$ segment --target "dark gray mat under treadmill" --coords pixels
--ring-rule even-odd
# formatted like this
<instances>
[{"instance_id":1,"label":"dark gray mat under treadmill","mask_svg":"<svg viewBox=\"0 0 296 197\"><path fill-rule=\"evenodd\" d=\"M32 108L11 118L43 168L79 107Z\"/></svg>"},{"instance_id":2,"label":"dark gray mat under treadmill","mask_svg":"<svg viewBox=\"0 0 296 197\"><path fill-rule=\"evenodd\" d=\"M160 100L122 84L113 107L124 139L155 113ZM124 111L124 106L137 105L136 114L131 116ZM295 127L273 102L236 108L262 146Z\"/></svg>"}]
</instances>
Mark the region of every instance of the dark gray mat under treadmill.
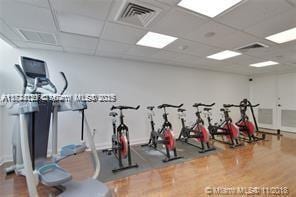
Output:
<instances>
[{"instance_id":1,"label":"dark gray mat under treadmill","mask_svg":"<svg viewBox=\"0 0 296 197\"><path fill-rule=\"evenodd\" d=\"M118 162L115 158L113 154L109 155L106 153L101 152L103 151L98 151L100 159L101 165L101 170L99 178L100 181L105 182L125 177L149 170L163 167L168 166L174 164L181 163L197 158L217 153L221 149L216 148L216 150L204 153L199 153L198 151L199 149L182 142L177 141L177 148L178 156L182 156L183 158L175 160L168 162L162 162L164 155L158 151L156 151L148 147L141 147L140 145L136 145L131 147L132 153L132 157L133 163L136 163L140 166L137 168L133 168L114 173L112 171L113 169L118 167ZM161 150L165 153L165 148ZM124 161L125 164L128 161Z\"/></svg>"}]
</instances>

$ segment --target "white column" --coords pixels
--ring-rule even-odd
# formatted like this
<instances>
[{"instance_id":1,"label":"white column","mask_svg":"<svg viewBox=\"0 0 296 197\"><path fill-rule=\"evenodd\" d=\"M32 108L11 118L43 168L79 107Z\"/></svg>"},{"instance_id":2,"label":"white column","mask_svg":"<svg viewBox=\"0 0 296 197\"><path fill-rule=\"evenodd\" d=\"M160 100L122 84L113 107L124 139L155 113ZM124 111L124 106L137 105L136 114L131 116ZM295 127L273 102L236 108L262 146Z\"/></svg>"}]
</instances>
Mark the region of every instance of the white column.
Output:
<instances>
[{"instance_id":1,"label":"white column","mask_svg":"<svg viewBox=\"0 0 296 197\"><path fill-rule=\"evenodd\" d=\"M97 153L94 141L94 136L91 131L91 129L87 120L86 115L84 117L84 122L85 124L87 137L88 143L92 153L95 165L95 171L93 177L95 179L97 179L99 177L100 169L100 163L98 153Z\"/></svg>"},{"instance_id":2,"label":"white column","mask_svg":"<svg viewBox=\"0 0 296 197\"><path fill-rule=\"evenodd\" d=\"M58 151L57 152L58 147L57 149L58 143L57 145L58 141L58 132L57 134L58 128L58 117L57 106L54 106L53 110L52 119L52 143L51 141L52 145L52 151L51 155L53 156L57 155ZM55 103L54 105L56 105Z\"/></svg>"},{"instance_id":3,"label":"white column","mask_svg":"<svg viewBox=\"0 0 296 197\"><path fill-rule=\"evenodd\" d=\"M27 186L29 193L30 197L38 197L37 187L36 189L37 182L34 176L34 174L32 166L30 151L29 147L28 132L28 127L26 119L24 114L20 114L19 116L20 120L20 130L21 142L21 146L23 158L24 166L24 170L26 177Z\"/></svg>"}]
</instances>

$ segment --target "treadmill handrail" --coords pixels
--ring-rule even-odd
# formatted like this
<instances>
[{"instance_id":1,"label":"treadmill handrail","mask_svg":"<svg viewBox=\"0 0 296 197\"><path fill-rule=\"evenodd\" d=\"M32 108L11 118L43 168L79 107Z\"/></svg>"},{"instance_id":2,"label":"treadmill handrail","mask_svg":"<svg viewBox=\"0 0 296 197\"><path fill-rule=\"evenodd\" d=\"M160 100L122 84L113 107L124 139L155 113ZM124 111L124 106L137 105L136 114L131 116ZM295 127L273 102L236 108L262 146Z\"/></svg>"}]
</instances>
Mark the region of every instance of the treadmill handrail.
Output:
<instances>
[{"instance_id":1,"label":"treadmill handrail","mask_svg":"<svg viewBox=\"0 0 296 197\"><path fill-rule=\"evenodd\" d=\"M15 64L15 68L20 75L23 81L23 89L22 93L25 94L26 92L26 88L28 84L28 82L25 74L23 70L22 70L20 65L19 64Z\"/></svg>"},{"instance_id":2,"label":"treadmill handrail","mask_svg":"<svg viewBox=\"0 0 296 197\"><path fill-rule=\"evenodd\" d=\"M68 86L68 81L65 74L63 73L65 72L60 72L60 73L62 76L64 80L65 84L63 89L60 94L63 95L66 90L67 90Z\"/></svg>"}]
</instances>

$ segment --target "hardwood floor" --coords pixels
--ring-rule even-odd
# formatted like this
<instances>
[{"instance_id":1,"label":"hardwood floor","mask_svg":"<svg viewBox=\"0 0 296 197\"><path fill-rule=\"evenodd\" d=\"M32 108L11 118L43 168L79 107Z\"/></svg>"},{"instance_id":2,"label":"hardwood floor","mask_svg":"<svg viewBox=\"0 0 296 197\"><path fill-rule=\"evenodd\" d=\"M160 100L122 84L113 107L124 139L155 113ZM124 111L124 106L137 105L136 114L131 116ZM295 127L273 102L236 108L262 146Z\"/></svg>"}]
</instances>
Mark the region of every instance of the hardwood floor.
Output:
<instances>
[{"instance_id":1,"label":"hardwood floor","mask_svg":"<svg viewBox=\"0 0 296 197\"><path fill-rule=\"evenodd\" d=\"M287 187L289 190L289 196L296 196L296 135L292 134L284 133L284 137L279 139L275 136L267 136L268 141L251 144L235 149L231 149L219 143L214 144L224 150L217 154L204 157L187 162L159 169L156 169L107 183L114 193L115 196L201 196L207 196L205 192L205 187ZM80 180L92 175L92 168L89 154L85 153L64 161L60 164L71 172L74 178ZM14 176L6 177L1 173L0 178L0 196L27 196L26 185L24 177L18 176ZM56 191L42 186L37 188L42 196L46 196ZM0 167L1 172L3 167Z\"/></svg>"}]
</instances>

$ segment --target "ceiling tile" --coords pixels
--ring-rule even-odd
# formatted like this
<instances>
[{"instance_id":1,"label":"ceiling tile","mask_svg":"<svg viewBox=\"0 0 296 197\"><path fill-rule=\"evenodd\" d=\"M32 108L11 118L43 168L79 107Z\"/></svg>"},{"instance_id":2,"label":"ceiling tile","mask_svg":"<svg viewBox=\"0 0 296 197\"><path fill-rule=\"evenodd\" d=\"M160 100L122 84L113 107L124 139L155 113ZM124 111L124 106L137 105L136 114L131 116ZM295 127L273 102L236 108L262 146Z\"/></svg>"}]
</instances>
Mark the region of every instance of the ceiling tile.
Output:
<instances>
[{"instance_id":1,"label":"ceiling tile","mask_svg":"<svg viewBox=\"0 0 296 197\"><path fill-rule=\"evenodd\" d=\"M60 33L58 37L59 37L61 45L65 48L75 48L84 49L95 50L98 42L98 39L82 36L72 34Z\"/></svg>"},{"instance_id":2,"label":"ceiling tile","mask_svg":"<svg viewBox=\"0 0 296 197\"><path fill-rule=\"evenodd\" d=\"M103 57L114 58L123 58L124 56L123 54L107 51L96 51L96 54L95 55Z\"/></svg>"},{"instance_id":3,"label":"ceiling tile","mask_svg":"<svg viewBox=\"0 0 296 197\"><path fill-rule=\"evenodd\" d=\"M162 33L174 36L181 37L182 37L197 28L209 21L209 19L204 17L199 16L183 9L177 8L175 8L171 10L162 18L151 27L151 30L156 32L158 33Z\"/></svg>"},{"instance_id":4,"label":"ceiling tile","mask_svg":"<svg viewBox=\"0 0 296 197\"><path fill-rule=\"evenodd\" d=\"M59 51L63 51L63 48L60 46L46 45L37 43L33 43L27 42L27 46L28 48L37 49L50 50Z\"/></svg>"},{"instance_id":5,"label":"ceiling tile","mask_svg":"<svg viewBox=\"0 0 296 197\"><path fill-rule=\"evenodd\" d=\"M112 3L112 0L51 0L54 8L58 13L63 12L70 13L93 18L101 20L105 20L107 18L108 12Z\"/></svg>"},{"instance_id":6,"label":"ceiling tile","mask_svg":"<svg viewBox=\"0 0 296 197\"><path fill-rule=\"evenodd\" d=\"M220 51L222 50L218 49L206 45L201 43L196 42L183 39L179 39L174 42L166 47L165 49L171 51L179 52L180 53L184 53L201 57L207 56Z\"/></svg>"},{"instance_id":7,"label":"ceiling tile","mask_svg":"<svg viewBox=\"0 0 296 197\"><path fill-rule=\"evenodd\" d=\"M7 38L8 39L12 41L15 40L22 40L21 36L18 34L5 23L0 19L0 34L1 34Z\"/></svg>"},{"instance_id":8,"label":"ceiling tile","mask_svg":"<svg viewBox=\"0 0 296 197\"><path fill-rule=\"evenodd\" d=\"M215 42L216 44L219 40L224 39L224 37L231 34L235 34L237 31L224 25L217 23L213 21L210 21L210 22L195 28L196 29L188 33L183 37L194 41L205 43L208 45L210 45L215 46Z\"/></svg>"},{"instance_id":9,"label":"ceiling tile","mask_svg":"<svg viewBox=\"0 0 296 197\"><path fill-rule=\"evenodd\" d=\"M118 54L121 54L126 52L133 46L124 43L116 42L104 40L100 40L97 49L97 54L101 52L120 53Z\"/></svg>"},{"instance_id":10,"label":"ceiling tile","mask_svg":"<svg viewBox=\"0 0 296 197\"><path fill-rule=\"evenodd\" d=\"M20 48L33 49L51 50L58 51L63 51L63 48L60 46L48 45L37 43L33 43L31 42L21 41L16 40L12 42L16 45L16 46Z\"/></svg>"},{"instance_id":11,"label":"ceiling tile","mask_svg":"<svg viewBox=\"0 0 296 197\"><path fill-rule=\"evenodd\" d=\"M22 48L28 48L28 43L24 41L16 40L13 41L13 42L17 47Z\"/></svg>"},{"instance_id":12,"label":"ceiling tile","mask_svg":"<svg viewBox=\"0 0 296 197\"><path fill-rule=\"evenodd\" d=\"M223 36L223 38L215 40L215 43L211 43L214 45L221 48L228 49L235 49L240 48L247 45L252 43L259 42L266 45L270 45L270 42L266 41L263 39L261 39L240 31L235 31L235 32ZM273 44L272 42L271 44Z\"/></svg>"},{"instance_id":13,"label":"ceiling tile","mask_svg":"<svg viewBox=\"0 0 296 197\"><path fill-rule=\"evenodd\" d=\"M129 55L135 56L139 56L150 57L160 51L161 50L153 48L138 46L134 46L128 50L127 53Z\"/></svg>"},{"instance_id":14,"label":"ceiling tile","mask_svg":"<svg viewBox=\"0 0 296 197\"><path fill-rule=\"evenodd\" d=\"M65 52L74 53L76 53L86 55L94 55L95 51L95 49L86 49L71 47L63 47Z\"/></svg>"},{"instance_id":15,"label":"ceiling tile","mask_svg":"<svg viewBox=\"0 0 296 197\"><path fill-rule=\"evenodd\" d=\"M294 66L289 65L285 64L280 64L271 66L256 68L257 67L252 67L244 65L238 65L230 66L228 70L232 70L238 73L246 73L251 75L264 74L280 74L284 73L295 72L296 71L296 67Z\"/></svg>"},{"instance_id":16,"label":"ceiling tile","mask_svg":"<svg viewBox=\"0 0 296 197\"><path fill-rule=\"evenodd\" d=\"M156 53L157 54L152 55L152 58L164 60L172 60L176 59L177 56L182 55L182 54L171 51L161 50Z\"/></svg>"},{"instance_id":17,"label":"ceiling tile","mask_svg":"<svg viewBox=\"0 0 296 197\"><path fill-rule=\"evenodd\" d=\"M293 6L292 7L296 8L296 0L286 0L287 3L291 5L289 6Z\"/></svg>"},{"instance_id":18,"label":"ceiling tile","mask_svg":"<svg viewBox=\"0 0 296 197\"><path fill-rule=\"evenodd\" d=\"M101 38L107 40L116 41L131 44L136 44L137 42L146 32L145 30L142 30L135 28L129 26L112 23L106 23L104 30L102 34Z\"/></svg>"},{"instance_id":19,"label":"ceiling tile","mask_svg":"<svg viewBox=\"0 0 296 197\"><path fill-rule=\"evenodd\" d=\"M48 0L13 0L17 2L30 4L34 6L40 7L49 8L49 5Z\"/></svg>"},{"instance_id":20,"label":"ceiling tile","mask_svg":"<svg viewBox=\"0 0 296 197\"><path fill-rule=\"evenodd\" d=\"M228 64L223 61L216 60L205 58L207 57L202 57L197 60L195 64L200 65L204 65L214 67L220 67L226 66L230 65Z\"/></svg>"},{"instance_id":21,"label":"ceiling tile","mask_svg":"<svg viewBox=\"0 0 296 197\"><path fill-rule=\"evenodd\" d=\"M179 0L139 0L158 7L162 10L159 16L146 28L135 27L121 24L114 22L114 18L122 4L123 0L49 0L53 6L62 31L72 33L58 33L54 23L47 0L0 0L0 33L15 43L18 47L62 51L90 55L96 54L105 57L130 59L141 61L199 68L243 74L258 74L288 72L296 69L296 41L279 45L263 39L267 36L296 25L296 0L247 0L239 6L219 16L212 20L176 6ZM148 31L153 31L179 37L179 39L169 45L162 50L137 46L136 42ZM36 43L24 42L15 29L20 28L56 34L61 46L44 45ZM253 42L260 42L271 47L260 49L251 49L240 56L222 61L209 60L205 57L225 49L235 49ZM260 62L262 60L273 60L281 63L277 66L257 69L247 66L252 63ZM103 29L104 21L109 20ZM77 34L89 35L82 36Z\"/></svg>"},{"instance_id":22,"label":"ceiling tile","mask_svg":"<svg viewBox=\"0 0 296 197\"><path fill-rule=\"evenodd\" d=\"M290 9L290 6L285 2L287 1L275 0L248 0L243 3L239 6L229 12L227 12L221 16L214 19L216 20L239 29L244 29L255 24L267 19L272 16L283 12L288 9Z\"/></svg>"},{"instance_id":23,"label":"ceiling tile","mask_svg":"<svg viewBox=\"0 0 296 197\"><path fill-rule=\"evenodd\" d=\"M99 37L100 34L104 25L104 22L97 19L76 15L63 13L56 14L59 25L60 30L63 32L73 33L83 35L97 37Z\"/></svg>"},{"instance_id":24,"label":"ceiling tile","mask_svg":"<svg viewBox=\"0 0 296 197\"><path fill-rule=\"evenodd\" d=\"M267 19L248 28L245 31L261 37L266 37L273 34L278 33L282 31L287 30L291 28L296 27L296 13L295 9L292 9L290 10L278 15L270 17Z\"/></svg>"},{"instance_id":25,"label":"ceiling tile","mask_svg":"<svg viewBox=\"0 0 296 197\"><path fill-rule=\"evenodd\" d=\"M245 54L260 58L266 59L268 60L272 60L280 62L296 62L296 41L292 41L294 42L290 42L279 45L276 45L271 47L259 49L253 49L246 52L245 53Z\"/></svg>"},{"instance_id":26,"label":"ceiling tile","mask_svg":"<svg viewBox=\"0 0 296 197\"><path fill-rule=\"evenodd\" d=\"M265 74L269 73L269 74L273 73L271 74L276 74L285 73L291 71L291 68L293 67L289 66L280 64L279 65L269 66L265 67L257 68L250 69L250 73L253 74ZM295 68L294 71L292 72L295 72Z\"/></svg>"},{"instance_id":27,"label":"ceiling tile","mask_svg":"<svg viewBox=\"0 0 296 197\"><path fill-rule=\"evenodd\" d=\"M49 9L32 6L30 4L18 3L14 1L1 0L0 3L1 10L0 14L0 18L3 20L12 27L15 28L22 28L47 32L56 32L56 28L54 24L53 18Z\"/></svg>"},{"instance_id":28,"label":"ceiling tile","mask_svg":"<svg viewBox=\"0 0 296 197\"><path fill-rule=\"evenodd\" d=\"M266 41L259 38L253 36L247 33L233 29L222 24L217 23L212 21L204 25L198 30L198 29L184 36L192 40L206 44L212 46L223 49L233 49L241 47L251 43L258 42L265 43L266 45Z\"/></svg>"},{"instance_id":29,"label":"ceiling tile","mask_svg":"<svg viewBox=\"0 0 296 197\"><path fill-rule=\"evenodd\" d=\"M185 54L181 54L183 55L180 55L175 58L176 60L176 61L189 64L199 64L200 60L200 58L195 56Z\"/></svg>"},{"instance_id":30,"label":"ceiling tile","mask_svg":"<svg viewBox=\"0 0 296 197\"><path fill-rule=\"evenodd\" d=\"M157 62L157 60L154 60L149 57L143 56L135 56L127 54L123 55L125 56L122 56L123 59L132 60L148 62Z\"/></svg>"},{"instance_id":31,"label":"ceiling tile","mask_svg":"<svg viewBox=\"0 0 296 197\"><path fill-rule=\"evenodd\" d=\"M158 1L162 3L164 3L170 5L177 5L177 3L181 0L155 0Z\"/></svg>"},{"instance_id":32,"label":"ceiling tile","mask_svg":"<svg viewBox=\"0 0 296 197\"><path fill-rule=\"evenodd\" d=\"M237 56L233 58L227 59L223 61L225 64L234 65L242 65L249 66L249 64L258 63L258 62L267 61L261 58L255 57L254 57L246 55L242 54L244 55Z\"/></svg>"},{"instance_id":33,"label":"ceiling tile","mask_svg":"<svg viewBox=\"0 0 296 197\"><path fill-rule=\"evenodd\" d=\"M254 69L248 66L230 65L229 66L223 67L220 71L235 73L249 75L253 73L255 71L253 71Z\"/></svg>"},{"instance_id":34,"label":"ceiling tile","mask_svg":"<svg viewBox=\"0 0 296 197\"><path fill-rule=\"evenodd\" d=\"M271 54L272 54L276 47L277 49L277 46L271 46L273 47L262 48L252 49L244 52L244 54L250 55L252 56L265 58L267 57Z\"/></svg>"}]
</instances>

